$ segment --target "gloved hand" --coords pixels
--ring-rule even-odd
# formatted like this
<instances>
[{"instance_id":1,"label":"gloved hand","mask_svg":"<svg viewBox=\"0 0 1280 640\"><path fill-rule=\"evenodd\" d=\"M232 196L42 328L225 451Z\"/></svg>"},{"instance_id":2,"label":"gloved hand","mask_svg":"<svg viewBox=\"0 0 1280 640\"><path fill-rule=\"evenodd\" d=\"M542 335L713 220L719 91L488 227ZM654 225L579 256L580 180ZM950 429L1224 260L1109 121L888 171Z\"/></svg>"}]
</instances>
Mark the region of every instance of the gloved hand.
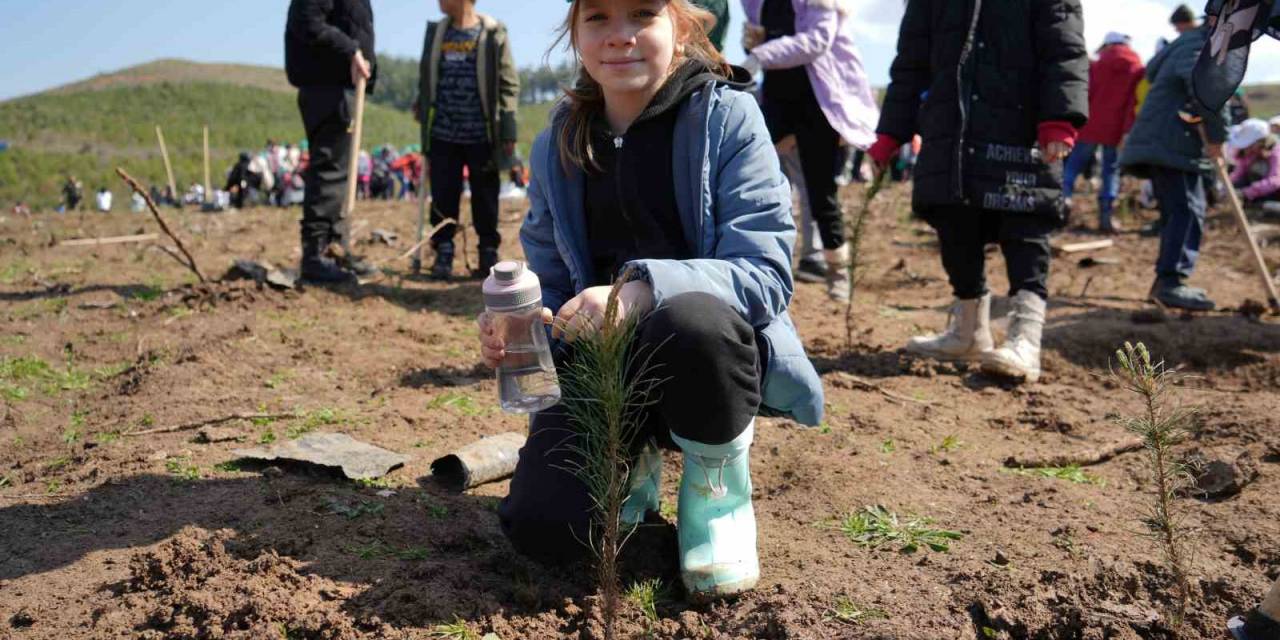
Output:
<instances>
[{"instance_id":1,"label":"gloved hand","mask_svg":"<svg viewBox=\"0 0 1280 640\"><path fill-rule=\"evenodd\" d=\"M887 134L879 133L875 142L866 152L867 156L871 158L877 170L883 170L898 153L902 144Z\"/></svg>"}]
</instances>

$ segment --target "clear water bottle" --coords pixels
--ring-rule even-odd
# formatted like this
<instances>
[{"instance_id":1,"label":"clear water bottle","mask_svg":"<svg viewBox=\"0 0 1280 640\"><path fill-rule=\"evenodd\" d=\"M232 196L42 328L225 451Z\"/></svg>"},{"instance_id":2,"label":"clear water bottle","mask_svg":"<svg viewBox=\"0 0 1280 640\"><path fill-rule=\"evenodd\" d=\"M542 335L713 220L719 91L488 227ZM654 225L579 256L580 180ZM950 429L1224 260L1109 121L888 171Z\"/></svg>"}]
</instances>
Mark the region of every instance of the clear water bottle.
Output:
<instances>
[{"instance_id":1,"label":"clear water bottle","mask_svg":"<svg viewBox=\"0 0 1280 640\"><path fill-rule=\"evenodd\" d=\"M533 413L552 407L560 401L561 393L542 316L540 283L538 277L521 262L503 261L494 266L483 285L484 304L491 316L495 332L505 339L505 355L497 370L500 406L508 413Z\"/></svg>"}]
</instances>

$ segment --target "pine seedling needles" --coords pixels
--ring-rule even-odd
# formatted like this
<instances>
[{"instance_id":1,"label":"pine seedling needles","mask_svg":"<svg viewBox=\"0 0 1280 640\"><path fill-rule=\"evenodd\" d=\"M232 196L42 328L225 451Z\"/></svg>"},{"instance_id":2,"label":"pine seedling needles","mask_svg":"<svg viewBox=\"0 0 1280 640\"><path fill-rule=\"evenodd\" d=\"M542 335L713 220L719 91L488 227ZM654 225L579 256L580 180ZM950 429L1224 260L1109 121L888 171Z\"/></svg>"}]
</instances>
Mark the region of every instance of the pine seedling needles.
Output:
<instances>
[{"instance_id":1,"label":"pine seedling needles","mask_svg":"<svg viewBox=\"0 0 1280 640\"><path fill-rule=\"evenodd\" d=\"M1120 369L1112 369L1111 374L1124 389L1138 395L1143 406L1136 416L1123 416L1118 419L1125 428L1141 438L1148 455L1148 466L1155 488L1151 506L1142 520L1148 535L1160 545L1177 597L1177 606L1172 619L1175 630L1184 621L1191 596L1191 559L1190 530L1176 503L1177 495L1190 488L1194 482L1187 465L1175 457L1173 447L1189 435L1188 427L1196 411L1171 400L1174 387L1183 377L1176 372L1167 370L1163 362L1153 363L1149 352L1143 343L1131 344L1127 342L1116 354Z\"/></svg>"},{"instance_id":2,"label":"pine seedling needles","mask_svg":"<svg viewBox=\"0 0 1280 640\"><path fill-rule=\"evenodd\" d=\"M849 294L845 310L846 349L852 350L853 345L853 309L855 296L861 275L860 270L860 249L866 221L870 214L872 203L884 185L889 172L887 169L878 173L867 188L862 204L851 223L847 225L850 229L850 253L847 265L849 284Z\"/></svg>"},{"instance_id":3,"label":"pine seedling needles","mask_svg":"<svg viewBox=\"0 0 1280 640\"><path fill-rule=\"evenodd\" d=\"M584 332L574 343L572 356L561 370L562 403L577 437L568 439L561 448L570 455L565 470L575 474L586 486L594 507L588 544L595 557L606 639L616 638L615 626L622 594L617 565L618 556L634 528L627 528L622 521L622 510L629 493L634 449L644 425L644 409L652 403L654 391L660 381L653 377L652 352L643 354L632 346L638 323L637 318L619 318L618 297L620 287L631 276L629 268L613 286L602 322L594 332Z\"/></svg>"}]
</instances>

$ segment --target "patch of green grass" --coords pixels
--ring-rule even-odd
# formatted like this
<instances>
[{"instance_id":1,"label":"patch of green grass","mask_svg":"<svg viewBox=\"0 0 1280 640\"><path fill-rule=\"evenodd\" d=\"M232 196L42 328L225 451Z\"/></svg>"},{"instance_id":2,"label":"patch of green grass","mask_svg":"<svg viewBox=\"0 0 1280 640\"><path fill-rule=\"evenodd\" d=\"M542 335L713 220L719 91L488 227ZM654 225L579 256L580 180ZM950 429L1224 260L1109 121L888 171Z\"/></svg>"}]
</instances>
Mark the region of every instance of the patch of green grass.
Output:
<instances>
[{"instance_id":1,"label":"patch of green grass","mask_svg":"<svg viewBox=\"0 0 1280 640\"><path fill-rule=\"evenodd\" d=\"M656 578L635 582L624 591L625 600L637 609L652 623L656 623L659 619L656 609L657 603L664 589L661 579Z\"/></svg>"},{"instance_id":2,"label":"patch of green grass","mask_svg":"<svg viewBox=\"0 0 1280 640\"><path fill-rule=\"evenodd\" d=\"M896 444L894 439L886 439L881 442L878 448L881 453L886 454L892 453L896 451Z\"/></svg>"},{"instance_id":3,"label":"patch of green grass","mask_svg":"<svg viewBox=\"0 0 1280 640\"><path fill-rule=\"evenodd\" d=\"M929 449L929 453L934 454L941 452L952 452L962 447L964 443L958 439L958 437L954 435L947 435L939 444L934 446Z\"/></svg>"},{"instance_id":4,"label":"patch of green grass","mask_svg":"<svg viewBox=\"0 0 1280 640\"><path fill-rule=\"evenodd\" d=\"M182 481L187 482L197 480L202 476L199 467L190 463L190 459L184 456L166 459L165 467L167 472Z\"/></svg>"},{"instance_id":5,"label":"patch of green grass","mask_svg":"<svg viewBox=\"0 0 1280 640\"><path fill-rule=\"evenodd\" d=\"M384 511L385 505L381 503L361 501L354 505L347 504L335 498L331 498L328 504L329 511L334 514L343 516L349 520L357 519L366 515L379 515Z\"/></svg>"},{"instance_id":6,"label":"patch of green grass","mask_svg":"<svg viewBox=\"0 0 1280 640\"><path fill-rule=\"evenodd\" d=\"M277 437L273 430L269 429L260 434L257 442L262 445L276 443Z\"/></svg>"},{"instance_id":7,"label":"patch of green grass","mask_svg":"<svg viewBox=\"0 0 1280 640\"><path fill-rule=\"evenodd\" d=\"M447 518L449 514L449 511L447 507L443 505L427 505L427 511L430 517L437 520L443 520Z\"/></svg>"},{"instance_id":8,"label":"patch of green grass","mask_svg":"<svg viewBox=\"0 0 1280 640\"><path fill-rule=\"evenodd\" d=\"M25 334L15 334L10 335L0 336L0 345L11 346L19 346L25 344L28 338Z\"/></svg>"},{"instance_id":9,"label":"patch of green grass","mask_svg":"<svg viewBox=\"0 0 1280 640\"><path fill-rule=\"evenodd\" d=\"M31 266L24 260L19 259L8 263L0 270L0 283L8 285L17 282L31 271Z\"/></svg>"},{"instance_id":10,"label":"patch of green grass","mask_svg":"<svg viewBox=\"0 0 1280 640\"><path fill-rule=\"evenodd\" d=\"M391 481L385 477L379 478L364 478L354 479L353 482L358 485L365 488L380 489L388 489L393 487Z\"/></svg>"},{"instance_id":11,"label":"patch of green grass","mask_svg":"<svg viewBox=\"0 0 1280 640\"><path fill-rule=\"evenodd\" d=\"M161 287L155 284L149 284L138 287L132 291L131 297L144 302L150 302L158 299L163 295L164 291Z\"/></svg>"},{"instance_id":12,"label":"patch of green grass","mask_svg":"<svg viewBox=\"0 0 1280 640\"><path fill-rule=\"evenodd\" d=\"M455 615L454 623L436 625L431 632L431 637L452 640L480 640L478 634L470 629L465 621Z\"/></svg>"},{"instance_id":13,"label":"patch of green grass","mask_svg":"<svg viewBox=\"0 0 1280 640\"><path fill-rule=\"evenodd\" d=\"M819 424L818 431L819 433L825 435L832 433L832 428L829 423L825 422Z\"/></svg>"},{"instance_id":14,"label":"patch of green grass","mask_svg":"<svg viewBox=\"0 0 1280 640\"><path fill-rule=\"evenodd\" d=\"M365 560L375 559L387 556L393 554L395 550L388 545L380 541L374 541L367 544L349 548L349 552Z\"/></svg>"},{"instance_id":15,"label":"patch of green grass","mask_svg":"<svg viewBox=\"0 0 1280 640\"><path fill-rule=\"evenodd\" d=\"M229 473L235 473L244 471L239 461L237 460L230 460L214 465L213 469L220 472Z\"/></svg>"},{"instance_id":16,"label":"patch of green grass","mask_svg":"<svg viewBox=\"0 0 1280 640\"><path fill-rule=\"evenodd\" d=\"M339 413L331 408L321 408L312 411L305 415L300 423L290 426L286 431L286 437L291 440L300 438L304 435L313 431L322 426L337 424L341 421Z\"/></svg>"},{"instance_id":17,"label":"patch of green grass","mask_svg":"<svg viewBox=\"0 0 1280 640\"><path fill-rule=\"evenodd\" d=\"M835 523L835 527L852 541L864 547L872 549L887 545L896 546L901 553L913 553L923 546L935 552L948 552L951 541L963 539L963 533L933 527L933 519L919 516L901 518L895 513L879 505L873 505L845 515Z\"/></svg>"},{"instance_id":18,"label":"patch of green grass","mask_svg":"<svg viewBox=\"0 0 1280 640\"><path fill-rule=\"evenodd\" d=\"M28 320L51 314L52 315L60 315L67 309L68 301L65 297L52 297L28 303L14 308L12 314L15 319L24 320Z\"/></svg>"},{"instance_id":19,"label":"patch of green grass","mask_svg":"<svg viewBox=\"0 0 1280 640\"><path fill-rule=\"evenodd\" d=\"M828 619L848 624L857 625L869 620L885 619L889 617L885 611L860 605L847 597L841 596L835 601L828 614Z\"/></svg>"},{"instance_id":20,"label":"patch of green grass","mask_svg":"<svg viewBox=\"0 0 1280 640\"><path fill-rule=\"evenodd\" d=\"M132 367L133 363L129 361L126 361L115 364L96 368L92 372L98 379L105 380L113 378L123 373Z\"/></svg>"},{"instance_id":21,"label":"patch of green grass","mask_svg":"<svg viewBox=\"0 0 1280 640\"><path fill-rule=\"evenodd\" d=\"M275 373L264 382L264 386L270 389L276 389L282 386L287 380L291 378L291 373L287 371L281 371Z\"/></svg>"},{"instance_id":22,"label":"patch of green grass","mask_svg":"<svg viewBox=\"0 0 1280 640\"><path fill-rule=\"evenodd\" d=\"M70 427L63 431L62 440L65 444L70 445L80 440L82 436L82 432L77 427Z\"/></svg>"},{"instance_id":23,"label":"patch of green grass","mask_svg":"<svg viewBox=\"0 0 1280 640\"><path fill-rule=\"evenodd\" d=\"M53 479L46 481L45 486L46 494L54 494L58 492L62 487L62 482L57 479Z\"/></svg>"},{"instance_id":24,"label":"patch of green grass","mask_svg":"<svg viewBox=\"0 0 1280 640\"><path fill-rule=\"evenodd\" d=\"M424 546L417 546L413 547L406 547L396 552L396 557L405 561L417 561L424 560L430 557L430 550Z\"/></svg>"},{"instance_id":25,"label":"patch of green grass","mask_svg":"<svg viewBox=\"0 0 1280 640\"><path fill-rule=\"evenodd\" d=\"M56 471L70 464L71 460L70 456L61 456L50 461L46 466L45 471L50 472Z\"/></svg>"},{"instance_id":26,"label":"patch of green grass","mask_svg":"<svg viewBox=\"0 0 1280 640\"><path fill-rule=\"evenodd\" d=\"M1000 472L1018 475L1062 480L1078 484L1105 485L1105 480L1087 472L1079 465L1070 465L1062 467L1000 468Z\"/></svg>"},{"instance_id":27,"label":"patch of green grass","mask_svg":"<svg viewBox=\"0 0 1280 640\"><path fill-rule=\"evenodd\" d=\"M6 488L12 486L12 481L8 475L0 475L0 488Z\"/></svg>"},{"instance_id":28,"label":"patch of green grass","mask_svg":"<svg viewBox=\"0 0 1280 640\"><path fill-rule=\"evenodd\" d=\"M441 394L433 398L427 405L427 409L446 409L461 415L473 417L484 415L490 412L491 408L481 406L471 397L463 393L454 391Z\"/></svg>"},{"instance_id":29,"label":"patch of green grass","mask_svg":"<svg viewBox=\"0 0 1280 640\"><path fill-rule=\"evenodd\" d=\"M116 430L106 432L101 432L95 436L95 441L100 445L105 445L113 443L119 440L120 436L120 432Z\"/></svg>"},{"instance_id":30,"label":"patch of green grass","mask_svg":"<svg viewBox=\"0 0 1280 640\"><path fill-rule=\"evenodd\" d=\"M149 413L145 413L139 420L138 425L141 427L145 428L154 426L155 423L155 419L153 415Z\"/></svg>"}]
</instances>

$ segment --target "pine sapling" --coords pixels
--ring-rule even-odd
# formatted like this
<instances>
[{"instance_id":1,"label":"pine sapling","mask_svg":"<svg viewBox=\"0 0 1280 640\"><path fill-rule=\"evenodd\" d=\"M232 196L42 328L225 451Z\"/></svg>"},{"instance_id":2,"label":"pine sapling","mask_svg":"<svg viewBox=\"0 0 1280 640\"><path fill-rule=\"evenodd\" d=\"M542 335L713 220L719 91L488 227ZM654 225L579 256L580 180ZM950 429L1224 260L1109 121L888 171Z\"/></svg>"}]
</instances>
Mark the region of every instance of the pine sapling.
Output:
<instances>
[{"instance_id":1,"label":"pine sapling","mask_svg":"<svg viewBox=\"0 0 1280 640\"><path fill-rule=\"evenodd\" d=\"M652 378L648 357L631 348L637 325L636 318L619 318L617 298L621 284L628 280L629 270L613 286L601 325L593 332L584 332L574 343L573 356L559 374L564 406L577 437L564 446L571 460L566 469L584 481L593 504L590 538L586 543L594 554L606 640L616 638L615 626L622 596L617 564L620 551L633 530L626 527L621 518L624 503L629 494L633 446L643 427L644 410L658 381Z\"/></svg>"},{"instance_id":2,"label":"pine sapling","mask_svg":"<svg viewBox=\"0 0 1280 640\"><path fill-rule=\"evenodd\" d=\"M1125 389L1139 396L1142 405L1138 415L1118 418L1121 424L1141 439L1146 450L1150 473L1155 486L1152 504L1143 520L1148 535L1157 541L1163 552L1177 598L1176 609L1171 617L1173 628L1179 627L1185 618L1191 597L1191 551L1185 517L1176 505L1176 495L1193 485L1193 479L1185 463L1175 457L1173 447L1188 436L1188 428L1195 411L1181 406L1173 397L1174 388L1183 376L1167 369L1162 361L1154 363L1145 345L1140 342L1135 346L1127 342L1116 354L1120 369L1112 369L1111 374Z\"/></svg>"},{"instance_id":3,"label":"pine sapling","mask_svg":"<svg viewBox=\"0 0 1280 640\"><path fill-rule=\"evenodd\" d=\"M846 349L853 349L853 308L856 291L862 275L860 271L860 247L863 239L865 224L870 212L872 203L883 187L889 171L885 170L878 173L867 188L863 202L858 211L853 218L847 225L850 230L849 244L851 249L847 265L849 284L850 289L845 311Z\"/></svg>"}]
</instances>

